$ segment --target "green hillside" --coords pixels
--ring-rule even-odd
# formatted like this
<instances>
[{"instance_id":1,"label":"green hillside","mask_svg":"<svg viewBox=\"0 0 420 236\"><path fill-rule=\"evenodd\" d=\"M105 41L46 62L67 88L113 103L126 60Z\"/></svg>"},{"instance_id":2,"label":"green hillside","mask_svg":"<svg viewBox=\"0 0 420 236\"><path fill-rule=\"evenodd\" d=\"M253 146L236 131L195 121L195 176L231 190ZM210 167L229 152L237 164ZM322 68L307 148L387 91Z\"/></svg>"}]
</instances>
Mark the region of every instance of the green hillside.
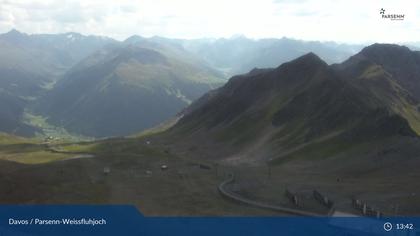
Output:
<instances>
[{"instance_id":1,"label":"green hillside","mask_svg":"<svg viewBox=\"0 0 420 236\"><path fill-rule=\"evenodd\" d=\"M44 98L39 101L38 111L48 117L48 122L65 128L72 132L88 136L101 137L133 134L156 125L170 118L180 111L197 98L209 90L222 84L223 80L218 73L208 70L203 70L202 65L194 64L190 61L183 61L176 57L171 57L171 53L166 54L144 47L140 44L130 44L106 47L87 58L69 71Z\"/></svg>"}]
</instances>

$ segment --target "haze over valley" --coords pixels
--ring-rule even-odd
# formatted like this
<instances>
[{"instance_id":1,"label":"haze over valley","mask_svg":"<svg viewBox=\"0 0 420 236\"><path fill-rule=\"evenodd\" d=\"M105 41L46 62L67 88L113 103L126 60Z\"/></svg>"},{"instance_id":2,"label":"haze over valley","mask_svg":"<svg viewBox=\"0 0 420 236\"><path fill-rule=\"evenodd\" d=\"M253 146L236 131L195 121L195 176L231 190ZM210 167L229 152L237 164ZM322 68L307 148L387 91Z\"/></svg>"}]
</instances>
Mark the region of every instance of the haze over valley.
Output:
<instances>
[{"instance_id":1,"label":"haze over valley","mask_svg":"<svg viewBox=\"0 0 420 236\"><path fill-rule=\"evenodd\" d=\"M365 216L372 217L420 215L420 172L420 61L418 20L418 7L411 3L402 4L391 1L372 2L300 1L177 1L94 1L0 1L0 82L0 204L133 204L145 215L168 216Z\"/></svg>"},{"instance_id":2,"label":"haze over valley","mask_svg":"<svg viewBox=\"0 0 420 236\"><path fill-rule=\"evenodd\" d=\"M253 40L242 37L213 40L185 40L156 37L146 38L139 36L132 36L121 42L110 38L95 36L86 36L76 33L31 35L14 30L0 35L0 42L5 53L1 57L2 95L15 99L7 104L16 104L6 111L5 119L13 120L11 125L4 125L0 130L20 135L32 136L37 133L42 134L53 126L65 129L65 134L83 135L85 137L104 137L133 134L155 126L171 118L192 102L208 91L222 85L234 74L246 73L256 67L262 68L275 66L311 51L316 52L330 63L342 61L362 46L356 45L342 45L334 43L307 42L284 38L276 39Z\"/></svg>"}]
</instances>

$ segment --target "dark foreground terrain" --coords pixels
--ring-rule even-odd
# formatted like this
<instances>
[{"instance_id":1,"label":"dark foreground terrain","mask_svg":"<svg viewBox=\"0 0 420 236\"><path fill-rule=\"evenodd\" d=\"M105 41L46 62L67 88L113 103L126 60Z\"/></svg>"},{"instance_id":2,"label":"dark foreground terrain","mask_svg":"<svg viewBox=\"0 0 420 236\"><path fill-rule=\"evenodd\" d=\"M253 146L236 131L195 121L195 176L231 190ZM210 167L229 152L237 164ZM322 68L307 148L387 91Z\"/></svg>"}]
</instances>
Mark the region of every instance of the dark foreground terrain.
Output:
<instances>
[{"instance_id":1,"label":"dark foreground terrain","mask_svg":"<svg viewBox=\"0 0 420 236\"><path fill-rule=\"evenodd\" d=\"M227 190L243 198L266 204L300 210L321 215L328 215L329 209L314 199L312 191L316 190L333 200L337 211L361 215L360 211L351 206L351 198L359 199L386 215L417 215L420 210L419 185L418 180L420 174L415 169L420 164L418 158L408 158L398 161L388 158L382 158L378 153L376 158L367 160L362 150L354 150L353 154L338 155L322 160L315 155L311 158L305 158L308 153L297 154L293 161L266 165L230 165L202 160L194 160L178 154L174 154L163 138L142 138L116 139L93 143L46 146L38 144L15 144L2 145L2 154L14 155L14 161L1 161L0 182L3 190L0 199L2 203L17 204L134 204L146 215L290 215L290 213L259 208L239 203L223 197L216 188L234 172L236 181L226 186ZM53 156L39 163L26 162L38 157L28 158L26 152L33 153L35 148ZM299 206L295 206L285 194L286 189L296 194L299 200ZM399 155L397 150L393 150L390 139L389 151ZM79 153L89 153L93 156L84 156ZM167 169L163 170L161 165L167 165ZM30 145L22 150L22 145ZM346 168L351 165L354 169Z\"/></svg>"},{"instance_id":2,"label":"dark foreground terrain","mask_svg":"<svg viewBox=\"0 0 420 236\"><path fill-rule=\"evenodd\" d=\"M40 144L34 144L18 143L1 145L1 155L3 160L6 156L14 161L2 160L0 164L0 183L2 190L0 197L0 202L4 204L132 204L136 206L146 215L282 215L282 213L266 211L254 208L247 208L226 200L218 193L217 185L225 179L226 171L221 169L202 169L197 161L192 161L167 153L162 149L146 144L146 140L130 139L120 139L86 145L74 144L65 146L59 145L52 149ZM78 152L92 153L95 157L82 155ZM38 150L43 152L38 156L32 156ZM162 170L161 165L168 165L168 170ZM35 163L31 160L43 158L42 161ZM57 148L61 152L73 152L65 154L58 152Z\"/></svg>"}]
</instances>

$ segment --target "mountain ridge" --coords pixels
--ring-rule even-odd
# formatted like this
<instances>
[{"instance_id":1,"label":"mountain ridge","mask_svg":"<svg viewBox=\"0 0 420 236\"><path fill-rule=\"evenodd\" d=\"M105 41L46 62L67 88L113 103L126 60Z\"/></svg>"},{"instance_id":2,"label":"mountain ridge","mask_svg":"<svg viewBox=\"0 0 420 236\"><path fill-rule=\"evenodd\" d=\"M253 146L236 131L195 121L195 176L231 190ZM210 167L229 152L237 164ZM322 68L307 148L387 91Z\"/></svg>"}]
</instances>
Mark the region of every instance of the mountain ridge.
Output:
<instances>
[{"instance_id":1,"label":"mountain ridge","mask_svg":"<svg viewBox=\"0 0 420 236\"><path fill-rule=\"evenodd\" d=\"M178 58L139 44L122 44L102 49L84 60L68 71L63 79L58 82L53 90L40 101L38 111L43 114L48 114L50 122L64 127L69 130L89 136L101 137L133 134L158 124L169 118L193 100L224 80L217 75L201 70L199 66L183 61Z\"/></svg>"},{"instance_id":2,"label":"mountain ridge","mask_svg":"<svg viewBox=\"0 0 420 236\"><path fill-rule=\"evenodd\" d=\"M207 158L228 157L261 140L265 140L261 147L263 150L257 151L251 161L261 161L271 159L278 159L278 156L305 144L309 144L328 136L326 143L348 143L356 147L369 140L390 138L400 136L418 138L420 131L420 115L418 111L418 103L409 90L399 83L398 75L393 75L384 68L371 61L363 66L353 62L356 57L352 57L341 64L329 66L312 52L298 58L271 70L250 73L232 77L225 86L204 96L183 113L184 117L164 135L171 137L183 137L176 141L180 147L187 145L205 150L218 146L221 151L214 154L206 153Z\"/></svg>"}]
</instances>

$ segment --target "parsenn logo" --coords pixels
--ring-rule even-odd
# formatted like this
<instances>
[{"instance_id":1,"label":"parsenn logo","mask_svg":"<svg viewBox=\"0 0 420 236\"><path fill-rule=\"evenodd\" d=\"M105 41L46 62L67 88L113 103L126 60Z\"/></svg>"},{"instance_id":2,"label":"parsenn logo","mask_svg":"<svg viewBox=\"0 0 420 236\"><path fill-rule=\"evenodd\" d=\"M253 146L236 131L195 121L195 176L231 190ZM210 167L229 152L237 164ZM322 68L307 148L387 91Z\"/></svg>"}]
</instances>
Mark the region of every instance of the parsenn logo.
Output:
<instances>
[{"instance_id":1,"label":"parsenn logo","mask_svg":"<svg viewBox=\"0 0 420 236\"><path fill-rule=\"evenodd\" d=\"M380 14L382 18L382 19L399 20L404 20L405 14L397 13L399 14L395 13L389 14L384 13L387 11L383 8L380 9Z\"/></svg>"}]
</instances>

